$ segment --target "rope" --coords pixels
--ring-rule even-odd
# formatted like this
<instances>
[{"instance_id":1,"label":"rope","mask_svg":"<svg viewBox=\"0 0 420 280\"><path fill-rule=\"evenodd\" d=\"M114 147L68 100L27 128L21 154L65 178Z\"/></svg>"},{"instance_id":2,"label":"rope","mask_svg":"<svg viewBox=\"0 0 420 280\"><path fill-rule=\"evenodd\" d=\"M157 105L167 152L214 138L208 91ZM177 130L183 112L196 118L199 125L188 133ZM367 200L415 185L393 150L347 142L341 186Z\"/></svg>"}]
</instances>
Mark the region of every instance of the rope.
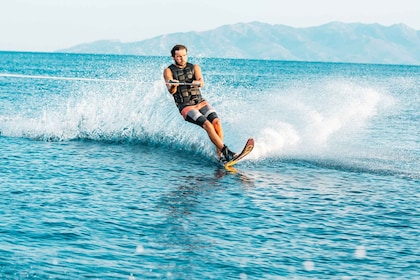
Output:
<instances>
[{"instance_id":1,"label":"rope","mask_svg":"<svg viewBox=\"0 0 420 280\"><path fill-rule=\"evenodd\" d=\"M60 80L81 81L105 82L122 83L154 83L152 82L144 82L129 80L124 80L104 79L88 78L68 77L51 76L35 75L14 74L2 73L0 73L0 77L24 78L33 79L41 79Z\"/></svg>"}]
</instances>

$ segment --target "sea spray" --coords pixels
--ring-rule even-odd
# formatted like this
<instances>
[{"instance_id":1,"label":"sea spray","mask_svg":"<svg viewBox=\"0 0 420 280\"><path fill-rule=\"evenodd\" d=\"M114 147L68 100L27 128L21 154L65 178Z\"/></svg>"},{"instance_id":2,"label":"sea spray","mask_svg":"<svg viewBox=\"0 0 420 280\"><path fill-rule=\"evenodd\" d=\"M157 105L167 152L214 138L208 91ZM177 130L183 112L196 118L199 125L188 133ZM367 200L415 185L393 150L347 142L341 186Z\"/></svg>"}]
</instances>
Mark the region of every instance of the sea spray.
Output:
<instances>
[{"instance_id":1,"label":"sea spray","mask_svg":"<svg viewBox=\"0 0 420 280\"><path fill-rule=\"evenodd\" d=\"M325 154L330 150L336 150L339 144L347 144L354 139L353 134L364 134L364 129L377 113L383 94L375 90L344 81L340 83L335 82L328 84L311 85L309 89L307 84L299 89L294 88L286 89L275 96L271 95L271 101L258 104L261 112L255 120L256 147L253 154L254 158L270 156L294 156L301 157Z\"/></svg>"}]
</instances>

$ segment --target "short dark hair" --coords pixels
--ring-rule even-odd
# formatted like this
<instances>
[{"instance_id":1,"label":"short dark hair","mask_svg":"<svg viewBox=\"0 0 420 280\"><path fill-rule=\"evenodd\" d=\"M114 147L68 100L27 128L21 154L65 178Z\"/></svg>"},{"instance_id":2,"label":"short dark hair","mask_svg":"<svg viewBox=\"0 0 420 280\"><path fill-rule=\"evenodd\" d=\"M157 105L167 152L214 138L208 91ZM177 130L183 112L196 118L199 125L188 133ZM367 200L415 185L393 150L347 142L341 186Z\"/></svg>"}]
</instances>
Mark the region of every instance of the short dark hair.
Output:
<instances>
[{"instance_id":1,"label":"short dark hair","mask_svg":"<svg viewBox=\"0 0 420 280\"><path fill-rule=\"evenodd\" d=\"M185 49L187 52L187 47L184 45L178 44L176 45L172 48L171 53L172 57L176 56L175 55L175 52L179 50Z\"/></svg>"}]
</instances>

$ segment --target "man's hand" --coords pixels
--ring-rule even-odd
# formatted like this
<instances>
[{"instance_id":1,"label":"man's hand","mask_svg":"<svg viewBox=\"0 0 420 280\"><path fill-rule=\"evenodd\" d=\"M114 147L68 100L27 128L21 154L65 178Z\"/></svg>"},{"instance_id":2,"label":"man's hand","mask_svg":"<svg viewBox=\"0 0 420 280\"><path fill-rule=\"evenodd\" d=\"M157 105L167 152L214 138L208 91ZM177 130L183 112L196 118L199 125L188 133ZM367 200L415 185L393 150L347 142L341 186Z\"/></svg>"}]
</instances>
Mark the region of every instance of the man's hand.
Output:
<instances>
[{"instance_id":1,"label":"man's hand","mask_svg":"<svg viewBox=\"0 0 420 280\"><path fill-rule=\"evenodd\" d=\"M192 83L192 86L197 87L201 87L202 83L199 81L194 80Z\"/></svg>"},{"instance_id":2,"label":"man's hand","mask_svg":"<svg viewBox=\"0 0 420 280\"><path fill-rule=\"evenodd\" d=\"M179 83L179 81L177 80L169 80L168 83L172 85L177 86Z\"/></svg>"},{"instance_id":3,"label":"man's hand","mask_svg":"<svg viewBox=\"0 0 420 280\"><path fill-rule=\"evenodd\" d=\"M168 86L168 91L172 94L174 94L177 90L178 84L179 86L179 81L177 80L168 80L167 84Z\"/></svg>"}]
</instances>

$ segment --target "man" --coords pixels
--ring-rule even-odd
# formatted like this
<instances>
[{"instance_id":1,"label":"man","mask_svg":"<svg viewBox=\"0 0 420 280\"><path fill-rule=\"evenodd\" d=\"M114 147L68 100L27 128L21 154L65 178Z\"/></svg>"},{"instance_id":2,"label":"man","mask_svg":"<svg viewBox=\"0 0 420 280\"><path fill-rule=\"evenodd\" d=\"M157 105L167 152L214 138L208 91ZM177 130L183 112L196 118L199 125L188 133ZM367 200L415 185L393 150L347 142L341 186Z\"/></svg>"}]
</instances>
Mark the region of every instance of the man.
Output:
<instances>
[{"instance_id":1,"label":"man","mask_svg":"<svg viewBox=\"0 0 420 280\"><path fill-rule=\"evenodd\" d=\"M221 161L226 162L234 158L235 153L229 150L223 141L223 131L221 123L214 109L201 95L200 87L204 87L204 80L199 65L188 63L187 48L183 45L176 45L172 48L171 53L174 63L165 69L163 74L168 90L172 95L179 110L184 119L187 121L200 126L206 131L211 141L216 147L216 151Z\"/></svg>"}]
</instances>

